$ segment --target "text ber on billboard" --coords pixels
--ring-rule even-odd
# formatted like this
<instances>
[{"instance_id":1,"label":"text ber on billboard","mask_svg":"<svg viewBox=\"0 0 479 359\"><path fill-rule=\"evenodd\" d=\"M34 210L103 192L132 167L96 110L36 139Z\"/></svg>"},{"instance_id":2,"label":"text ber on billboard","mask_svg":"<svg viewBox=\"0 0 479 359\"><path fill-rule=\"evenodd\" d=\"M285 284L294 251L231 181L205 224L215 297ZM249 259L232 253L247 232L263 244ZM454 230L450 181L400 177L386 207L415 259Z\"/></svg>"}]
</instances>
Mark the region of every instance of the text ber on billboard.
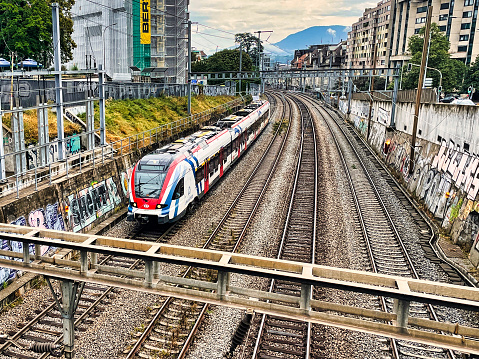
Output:
<instances>
[{"instance_id":1,"label":"text ber on billboard","mask_svg":"<svg viewBox=\"0 0 479 359\"><path fill-rule=\"evenodd\" d=\"M141 26L141 30L140 43L143 44L151 44L151 34L150 11L150 0L142 0L141 3L141 20L140 22Z\"/></svg>"}]
</instances>

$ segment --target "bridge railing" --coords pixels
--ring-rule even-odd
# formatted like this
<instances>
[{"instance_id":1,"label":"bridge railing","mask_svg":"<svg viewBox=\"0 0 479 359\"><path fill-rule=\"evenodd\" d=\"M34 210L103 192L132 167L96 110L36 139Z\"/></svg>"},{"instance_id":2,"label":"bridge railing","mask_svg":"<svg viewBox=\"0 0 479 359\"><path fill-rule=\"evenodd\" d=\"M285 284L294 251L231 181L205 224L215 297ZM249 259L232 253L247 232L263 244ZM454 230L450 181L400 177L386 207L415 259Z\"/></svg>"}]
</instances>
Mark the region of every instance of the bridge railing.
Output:
<instances>
[{"instance_id":1,"label":"bridge railing","mask_svg":"<svg viewBox=\"0 0 479 359\"><path fill-rule=\"evenodd\" d=\"M21 243L17 252L10 250L0 250L0 266L36 273L65 281L78 281L106 285L243 309L251 308L260 313L270 314L287 318L333 326L441 347L467 353L479 354L479 328L465 326L460 323L451 323L408 316L411 301L470 311L479 312L479 289L443 283L310 264L255 256L149 242L10 225L0 223L0 240ZM345 305L311 298L311 286L391 298L396 302L397 313L387 313L355 305ZM256 288L238 287L229 281L232 273L257 279L265 278L293 282L301 287L300 295L278 294ZM160 263L209 269L217 274L214 279L202 280L178 277L160 273ZM109 255L144 260L144 269L130 270L100 263L98 255ZM50 257L41 254L41 246L64 248L79 254L69 259L57 256Z\"/></svg>"}]
</instances>

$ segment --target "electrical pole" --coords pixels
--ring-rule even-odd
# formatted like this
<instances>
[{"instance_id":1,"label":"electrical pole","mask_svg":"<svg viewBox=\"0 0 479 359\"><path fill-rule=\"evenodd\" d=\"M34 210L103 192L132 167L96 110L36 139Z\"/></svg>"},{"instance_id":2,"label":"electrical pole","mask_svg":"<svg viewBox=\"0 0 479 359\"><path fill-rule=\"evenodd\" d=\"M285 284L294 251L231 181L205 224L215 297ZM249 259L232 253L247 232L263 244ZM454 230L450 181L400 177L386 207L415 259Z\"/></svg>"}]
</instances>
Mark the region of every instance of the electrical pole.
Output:
<instances>
[{"instance_id":1,"label":"electrical pole","mask_svg":"<svg viewBox=\"0 0 479 359\"><path fill-rule=\"evenodd\" d=\"M377 58L376 59L377 51L377 46L376 42L374 46L373 61L373 67L371 79L370 84L370 101L369 105L368 126L367 135L366 139L370 138L369 137L371 125L372 112L373 102L374 82L374 73L376 68L376 64Z\"/></svg>"},{"instance_id":2,"label":"electrical pole","mask_svg":"<svg viewBox=\"0 0 479 359\"><path fill-rule=\"evenodd\" d=\"M55 81L55 98L56 104L57 126L58 152L58 158L61 162L65 157L64 134L63 111L63 101L62 86L61 65L60 36L59 13L59 3L52 3L53 33L54 59Z\"/></svg>"},{"instance_id":3,"label":"electrical pole","mask_svg":"<svg viewBox=\"0 0 479 359\"><path fill-rule=\"evenodd\" d=\"M263 84L262 69L262 63L261 59L262 55L261 47L261 43L260 36L261 38L261 33L271 33L274 31L257 31L254 33L258 33L258 45L257 49L258 55L257 62L258 66L257 66L260 76L261 81L260 88L260 92L263 88Z\"/></svg>"},{"instance_id":4,"label":"electrical pole","mask_svg":"<svg viewBox=\"0 0 479 359\"><path fill-rule=\"evenodd\" d=\"M242 42L240 42L240 50L239 67L239 90L240 96L242 93L242 51Z\"/></svg>"},{"instance_id":5,"label":"electrical pole","mask_svg":"<svg viewBox=\"0 0 479 359\"><path fill-rule=\"evenodd\" d=\"M413 174L414 170L413 168L415 156L415 149L417 128L418 122L418 118L420 105L425 72L428 52L429 52L429 39L430 35L431 25L432 12L433 6L429 6L428 11L426 26L424 37L423 50L417 91L415 110L413 127L409 169L409 175Z\"/></svg>"},{"instance_id":6,"label":"electrical pole","mask_svg":"<svg viewBox=\"0 0 479 359\"><path fill-rule=\"evenodd\" d=\"M188 78L187 77L188 97L188 101L187 108L188 116L191 116L191 65L192 43L192 28L191 24L190 15L191 14L187 13L188 33L188 70L187 74Z\"/></svg>"}]
</instances>

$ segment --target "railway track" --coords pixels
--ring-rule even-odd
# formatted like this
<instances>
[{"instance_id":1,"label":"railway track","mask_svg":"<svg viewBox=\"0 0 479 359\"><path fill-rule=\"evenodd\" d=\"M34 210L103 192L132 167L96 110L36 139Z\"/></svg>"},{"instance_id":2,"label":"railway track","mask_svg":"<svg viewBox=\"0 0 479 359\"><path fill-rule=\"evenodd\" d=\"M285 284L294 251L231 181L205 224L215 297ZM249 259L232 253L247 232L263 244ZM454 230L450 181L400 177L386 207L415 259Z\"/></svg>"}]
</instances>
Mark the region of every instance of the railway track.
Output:
<instances>
[{"instance_id":1,"label":"railway track","mask_svg":"<svg viewBox=\"0 0 479 359\"><path fill-rule=\"evenodd\" d=\"M293 100L299 108L301 116L301 142L293 188L280 246L278 258L303 262L314 263L317 215L318 164L316 135L311 115L302 101ZM252 350L252 358L264 359L283 358L308 358L311 344L311 324L267 315L262 315L261 317L256 341ZM284 281L271 281L270 291L279 294L286 294L300 297L301 287Z\"/></svg>"},{"instance_id":2,"label":"railway track","mask_svg":"<svg viewBox=\"0 0 479 359\"><path fill-rule=\"evenodd\" d=\"M206 304L172 298L168 298L163 305L154 311L149 324L143 333L139 334L134 344L124 352L124 358L131 358L135 357L148 358L162 357L167 358L183 358L194 339L195 335L203 320L208 309ZM246 234L276 168L289 134L289 125L285 135L280 137L281 129L280 125L263 156L218 225L205 239L204 248L233 252L237 250ZM216 281L216 273L195 268L186 268L183 275L193 278L205 280ZM280 117L283 121L291 110L287 102L283 101L282 112ZM279 96L272 103L280 101Z\"/></svg>"},{"instance_id":3,"label":"railway track","mask_svg":"<svg viewBox=\"0 0 479 359\"><path fill-rule=\"evenodd\" d=\"M11 331L8 338L0 338L0 356L9 357L23 359L44 359L52 356L57 357L62 356L62 348L63 330L62 317L55 302L51 299L51 303L44 308L35 311L36 315L27 317L28 323L19 324L18 331ZM91 324L93 318L98 317L103 310L110 302L118 290L113 287L104 286L93 284L86 284L83 288L75 316L75 329L79 331L85 331L87 325ZM101 266L105 265L131 269L139 269L144 265L144 261L110 256L98 257L99 272L101 272ZM177 226L164 227L162 231L154 233L150 231L143 232L139 230L132 233L131 238L154 241L164 243L175 231ZM52 290L56 291L47 279L48 284ZM57 293L57 297L62 296Z\"/></svg>"},{"instance_id":4,"label":"railway track","mask_svg":"<svg viewBox=\"0 0 479 359\"><path fill-rule=\"evenodd\" d=\"M340 120L331 110L318 106L313 101L309 102L317 109L329 128L339 151L352 193L358 217L359 226L362 232L368 257L371 264L371 270L376 273L419 278L418 272L399 231L395 224L394 217L383 200L375 179L370 173L377 169L376 159L351 126ZM390 348L384 354L384 358L456 358L456 354L449 350L403 341L390 340ZM411 316L436 320L438 315L435 308L412 302L409 311ZM388 298L381 297L379 300L381 309L390 312L394 312L394 302ZM427 223L421 223L423 241L430 240L434 233ZM345 138L347 142L340 139L340 137ZM417 214L415 218L420 219Z\"/></svg>"}]
</instances>

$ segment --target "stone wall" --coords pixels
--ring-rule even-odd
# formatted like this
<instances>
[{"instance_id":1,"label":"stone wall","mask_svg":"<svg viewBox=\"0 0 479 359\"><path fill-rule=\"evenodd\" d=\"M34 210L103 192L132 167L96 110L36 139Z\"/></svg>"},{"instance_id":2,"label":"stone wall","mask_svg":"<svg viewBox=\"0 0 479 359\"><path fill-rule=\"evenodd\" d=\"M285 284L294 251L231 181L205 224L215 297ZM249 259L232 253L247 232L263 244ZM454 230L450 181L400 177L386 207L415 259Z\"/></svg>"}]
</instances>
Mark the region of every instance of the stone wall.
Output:
<instances>
[{"instance_id":1,"label":"stone wall","mask_svg":"<svg viewBox=\"0 0 479 359\"><path fill-rule=\"evenodd\" d=\"M398 106L395 124L391 123L391 102L378 101L373 103L373 112L368 139L370 144L401 180L411 195L420 201L454 242L460 244L465 251L470 251L470 258L474 265L479 265L479 106L460 106L444 104L421 104L418 125L418 136L416 144L416 156L413 164L410 163L411 136L413 127L414 103L405 103ZM368 127L369 102L352 101L351 112L347 117L364 137L367 137ZM342 100L339 107L343 114L347 113L347 100ZM409 167L413 165L413 174L409 174Z\"/></svg>"}]
</instances>

